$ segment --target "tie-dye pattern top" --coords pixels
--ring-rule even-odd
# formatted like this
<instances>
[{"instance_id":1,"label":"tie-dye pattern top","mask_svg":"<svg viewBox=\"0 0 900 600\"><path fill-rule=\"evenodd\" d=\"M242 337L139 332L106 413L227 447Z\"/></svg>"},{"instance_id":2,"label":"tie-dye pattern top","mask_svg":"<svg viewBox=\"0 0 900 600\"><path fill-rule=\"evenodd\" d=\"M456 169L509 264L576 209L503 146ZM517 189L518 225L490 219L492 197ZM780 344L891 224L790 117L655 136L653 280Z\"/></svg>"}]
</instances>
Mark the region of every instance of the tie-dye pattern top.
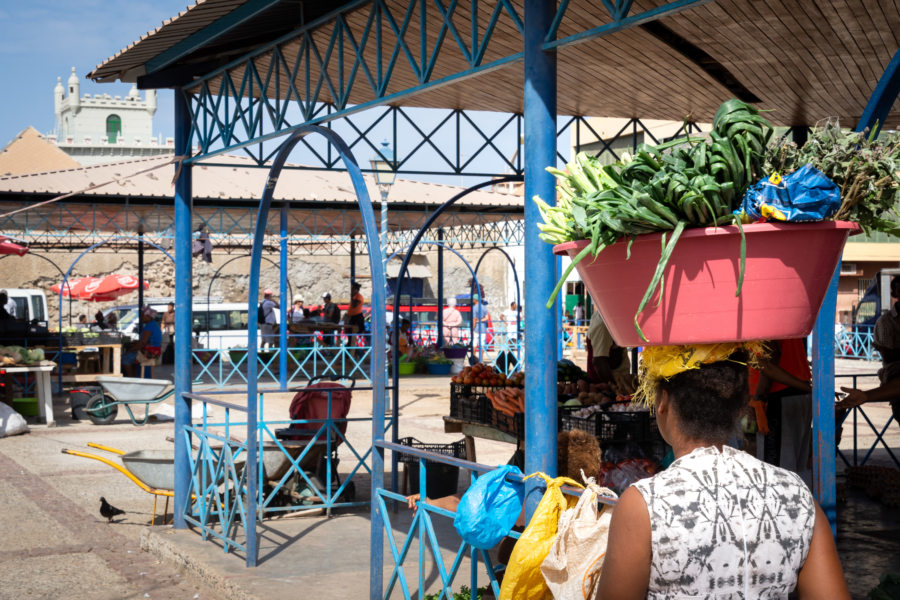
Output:
<instances>
[{"instance_id":1,"label":"tie-dye pattern top","mask_svg":"<svg viewBox=\"0 0 900 600\"><path fill-rule=\"evenodd\" d=\"M726 446L720 451L714 447L699 448L675 461L669 468L653 477L634 484L647 503L652 531L652 555L648 599L696 598L700 599L785 598L795 588L798 574L808 555L815 518L814 500L810 491L796 474L760 461L744 452Z\"/></svg>"}]
</instances>

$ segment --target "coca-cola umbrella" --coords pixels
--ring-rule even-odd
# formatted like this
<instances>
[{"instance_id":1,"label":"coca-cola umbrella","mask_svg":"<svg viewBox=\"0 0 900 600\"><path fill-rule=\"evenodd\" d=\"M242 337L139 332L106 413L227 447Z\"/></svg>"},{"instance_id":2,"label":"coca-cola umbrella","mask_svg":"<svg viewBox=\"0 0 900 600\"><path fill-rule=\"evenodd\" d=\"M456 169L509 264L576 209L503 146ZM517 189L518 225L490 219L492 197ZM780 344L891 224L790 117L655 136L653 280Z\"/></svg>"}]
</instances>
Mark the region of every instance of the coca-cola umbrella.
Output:
<instances>
[{"instance_id":1,"label":"coca-cola umbrella","mask_svg":"<svg viewBox=\"0 0 900 600\"><path fill-rule=\"evenodd\" d=\"M10 241L10 238L4 236L0 236L0 254L7 254L5 255L14 254L20 256L24 256L29 251L28 247L23 246Z\"/></svg>"},{"instance_id":2,"label":"coca-cola umbrella","mask_svg":"<svg viewBox=\"0 0 900 600\"><path fill-rule=\"evenodd\" d=\"M83 278L68 279L65 286L62 291L63 297L72 298L81 298L85 287L90 284L101 281L100 279L95 277L83 277ZM59 294L62 287L62 283L53 285L50 289L56 294Z\"/></svg>"},{"instance_id":3,"label":"coca-cola umbrella","mask_svg":"<svg viewBox=\"0 0 900 600\"><path fill-rule=\"evenodd\" d=\"M135 276L123 274L112 274L96 281L89 283L83 287L79 295L80 299L99 302L114 300L122 296L133 292L139 288L139 279ZM142 286L145 290L150 287L145 281Z\"/></svg>"}]
</instances>

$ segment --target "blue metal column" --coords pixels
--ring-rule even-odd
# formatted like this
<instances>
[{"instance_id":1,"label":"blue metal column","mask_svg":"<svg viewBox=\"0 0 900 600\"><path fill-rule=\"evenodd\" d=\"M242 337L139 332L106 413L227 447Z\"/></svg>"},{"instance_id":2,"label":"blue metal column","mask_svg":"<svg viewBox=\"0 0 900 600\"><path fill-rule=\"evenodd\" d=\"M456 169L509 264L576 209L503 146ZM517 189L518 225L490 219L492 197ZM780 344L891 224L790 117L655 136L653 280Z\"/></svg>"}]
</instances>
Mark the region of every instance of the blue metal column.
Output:
<instances>
[{"instance_id":1,"label":"blue metal column","mask_svg":"<svg viewBox=\"0 0 900 600\"><path fill-rule=\"evenodd\" d=\"M565 283L559 296L564 300L561 302L557 301L555 313L560 329L562 329L562 324L566 322L564 309L566 296L565 292L566 288ZM562 360L564 351L564 344L562 332L561 330L560 333L557 337L557 361ZM562 272L562 256L556 256L556 264L557 274Z\"/></svg>"},{"instance_id":2,"label":"blue metal column","mask_svg":"<svg viewBox=\"0 0 900 600\"><path fill-rule=\"evenodd\" d=\"M288 259L287 236L287 204L283 203L280 208L280 288L279 292L280 300L280 326L279 345L280 349L279 356L279 389L285 390L287 383L287 325L286 310L288 306L292 306L293 299L288 297L288 286L287 277Z\"/></svg>"},{"instance_id":3,"label":"blue metal column","mask_svg":"<svg viewBox=\"0 0 900 600\"><path fill-rule=\"evenodd\" d=\"M525 0L524 63L525 253L525 269L528 274L528 284L525 289L525 319L528 325L525 332L526 453L525 472L543 471L551 475L556 474L556 369L545 364L555 356L558 333L558 309L546 310L545 305L554 288L556 275L556 260L549 245L539 239L540 212L532 199L536 194L549 203L555 203L555 179L544 168L556 164L556 122L557 104L556 55L552 52L544 52L541 48L554 16L556 3L543 0ZM526 488L526 522L530 518L541 496L540 488L530 479Z\"/></svg>"},{"instance_id":4,"label":"blue metal column","mask_svg":"<svg viewBox=\"0 0 900 600\"><path fill-rule=\"evenodd\" d=\"M855 131L862 131L873 126L879 132L896 99L900 93L900 49L898 49L879 80L868 102L857 126Z\"/></svg>"},{"instance_id":5,"label":"blue metal column","mask_svg":"<svg viewBox=\"0 0 900 600\"><path fill-rule=\"evenodd\" d=\"M186 509L190 492L191 476L189 459L190 447L183 430L191 424L191 401L184 398L183 394L191 391L191 382L192 259L191 252L192 206L192 165L178 162L176 173L174 205L175 229L175 332L174 382L175 392L174 400L175 408L174 436L175 442L175 474L173 508L175 529L186 529L186 523L183 516ZM187 97L179 90L175 90L174 96L175 134L176 155L185 158L190 155L190 137L191 125L190 108Z\"/></svg>"},{"instance_id":6,"label":"blue metal column","mask_svg":"<svg viewBox=\"0 0 900 600\"><path fill-rule=\"evenodd\" d=\"M436 322L437 334L436 338L438 348L444 347L443 331L442 331L444 296L444 291L443 287L444 281L443 242L444 236L443 229L438 229L437 238L439 243L437 251L437 268L438 272L437 281L437 317Z\"/></svg>"},{"instance_id":7,"label":"blue metal column","mask_svg":"<svg viewBox=\"0 0 900 600\"><path fill-rule=\"evenodd\" d=\"M839 261L820 310L813 331L813 401L812 405L813 425L813 492L826 515L834 534L836 527L836 488L835 473L836 465L834 403L834 324L840 267Z\"/></svg>"}]
</instances>

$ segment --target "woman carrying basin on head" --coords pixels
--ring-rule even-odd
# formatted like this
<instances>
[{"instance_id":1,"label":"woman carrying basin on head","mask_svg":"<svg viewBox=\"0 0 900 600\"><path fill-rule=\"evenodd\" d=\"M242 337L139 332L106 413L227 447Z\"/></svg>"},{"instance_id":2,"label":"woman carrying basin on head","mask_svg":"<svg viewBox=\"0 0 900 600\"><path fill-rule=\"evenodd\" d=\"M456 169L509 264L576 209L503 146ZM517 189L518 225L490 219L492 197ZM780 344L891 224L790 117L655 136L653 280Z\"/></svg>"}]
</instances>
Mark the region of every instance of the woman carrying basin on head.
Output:
<instances>
[{"instance_id":1,"label":"woman carrying basin on head","mask_svg":"<svg viewBox=\"0 0 900 600\"><path fill-rule=\"evenodd\" d=\"M801 598L849 599L828 521L799 476L725 445L737 430L740 416L748 398L746 352L732 354L735 344L720 344L691 347L652 347L644 350L642 390L655 401L659 432L673 448L676 460L669 468L651 478L637 482L623 493L613 514L606 557L601 574L599 597L608 600L643 598L786 598L795 588ZM746 344L756 350L759 344Z\"/></svg>"}]
</instances>

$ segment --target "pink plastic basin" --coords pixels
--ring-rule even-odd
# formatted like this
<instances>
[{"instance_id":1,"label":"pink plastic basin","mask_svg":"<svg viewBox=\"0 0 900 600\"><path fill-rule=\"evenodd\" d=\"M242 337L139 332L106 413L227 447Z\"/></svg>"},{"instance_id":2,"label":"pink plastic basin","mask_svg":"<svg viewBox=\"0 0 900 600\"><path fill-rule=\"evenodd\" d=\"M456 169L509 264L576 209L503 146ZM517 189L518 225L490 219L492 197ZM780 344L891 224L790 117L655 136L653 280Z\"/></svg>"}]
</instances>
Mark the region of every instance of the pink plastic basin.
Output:
<instances>
[{"instance_id":1,"label":"pink plastic basin","mask_svg":"<svg viewBox=\"0 0 900 600\"><path fill-rule=\"evenodd\" d=\"M657 292L637 319L648 341L641 339L633 325L635 313L652 278L661 255L661 233L637 236L632 245L630 258L626 260L627 241L623 240L605 249L594 259L588 255L576 268L616 342L623 346L664 345L804 337L810 333L848 236L861 232L857 223L839 221L801 224L762 223L743 226L747 242L745 275L740 296L735 297L740 265L740 233L736 226L688 229L681 236L666 267L661 301ZM589 241L575 241L554 246L554 252L574 257Z\"/></svg>"}]
</instances>

